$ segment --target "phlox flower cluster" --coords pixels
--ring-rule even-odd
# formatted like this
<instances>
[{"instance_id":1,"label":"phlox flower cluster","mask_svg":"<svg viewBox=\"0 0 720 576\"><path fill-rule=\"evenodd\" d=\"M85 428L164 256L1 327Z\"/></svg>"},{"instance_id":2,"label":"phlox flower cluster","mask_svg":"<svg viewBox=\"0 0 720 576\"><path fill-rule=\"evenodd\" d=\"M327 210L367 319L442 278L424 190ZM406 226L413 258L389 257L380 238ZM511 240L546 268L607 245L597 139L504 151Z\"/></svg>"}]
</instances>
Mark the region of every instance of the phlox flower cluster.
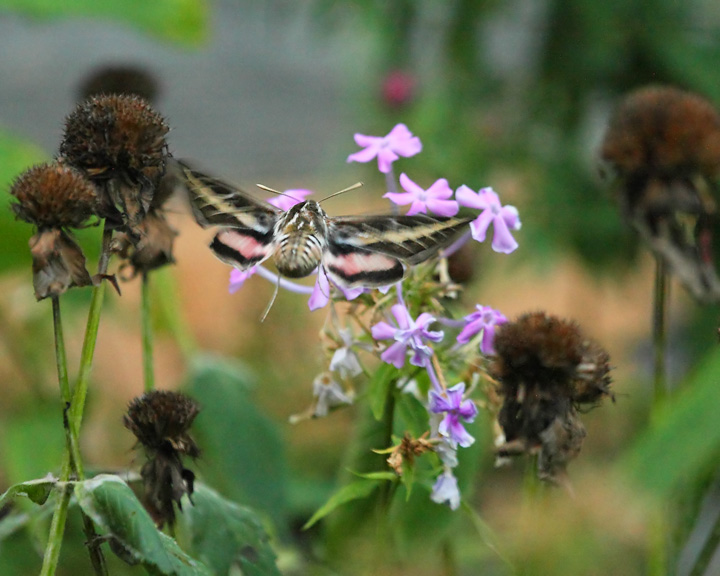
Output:
<instances>
[{"instance_id":1,"label":"phlox flower cluster","mask_svg":"<svg viewBox=\"0 0 720 576\"><path fill-rule=\"evenodd\" d=\"M411 278L396 285L396 299L389 294L390 286L382 291L387 296L375 298L374 321L357 334L346 326L335 325L334 344L328 351L331 356L328 368L314 382L313 405L306 415L313 417L325 416L333 409L353 402L353 394L346 392L345 384L350 383L364 372L358 352L376 355L399 372L398 380L408 382L418 370L426 372L429 385L420 398L428 412L428 430L421 446L431 446L438 463L431 499L456 509L461 501L461 493L453 471L458 464L458 450L472 445L475 439L465 426L475 421L478 409L465 382L459 382L450 387L445 382L445 357L478 354L488 356L494 354L493 342L496 328L507 321L504 315L488 306L477 305L475 311L458 320L422 308L424 304L405 299L402 294L411 292ZM477 211L462 239L443 251L442 256L447 256L469 239L484 243L492 228L492 250L509 255L519 246L512 233L522 227L517 208L503 204L492 188L482 188L476 192L464 184L453 190L446 178L440 178L425 188L411 179L406 173L400 174L398 187L394 179L393 165L397 160L414 156L422 150L421 141L403 124L398 124L384 137L355 134L355 141L362 149L348 156L348 162L369 162L377 159L379 170L385 175L389 191L383 196L396 206L408 206L407 215L426 214L440 219L455 217L462 211ZM288 290L309 295L308 306L312 310L325 307L331 299L352 301L372 290L362 287L348 287L338 284L321 263L315 271L315 286L305 286L281 277L260 264L246 270L232 270L230 292L236 292L252 275L259 275ZM288 190L270 202L279 209L288 210L312 194L306 190Z\"/></svg>"}]
</instances>

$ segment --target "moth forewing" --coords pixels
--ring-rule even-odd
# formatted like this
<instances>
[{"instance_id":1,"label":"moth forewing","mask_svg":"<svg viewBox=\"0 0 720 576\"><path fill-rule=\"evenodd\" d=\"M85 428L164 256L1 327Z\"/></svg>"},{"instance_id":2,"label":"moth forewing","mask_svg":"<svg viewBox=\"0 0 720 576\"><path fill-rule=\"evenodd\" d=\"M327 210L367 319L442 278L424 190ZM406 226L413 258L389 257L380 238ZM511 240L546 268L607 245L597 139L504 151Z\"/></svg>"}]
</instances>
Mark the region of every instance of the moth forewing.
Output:
<instances>
[{"instance_id":1,"label":"moth forewing","mask_svg":"<svg viewBox=\"0 0 720 576\"><path fill-rule=\"evenodd\" d=\"M464 227L472 221L473 217L446 218L423 215L401 216L380 215L366 218L356 217L330 218L329 235L329 243L361 248L370 252L379 253L399 259L410 265L417 264L430 258L449 245L457 238Z\"/></svg>"},{"instance_id":2,"label":"moth forewing","mask_svg":"<svg viewBox=\"0 0 720 576\"><path fill-rule=\"evenodd\" d=\"M265 233L272 231L279 216L282 212L274 207L256 199L247 193L234 186L194 170L179 162L184 177L187 183L187 188L190 194L191 206L196 219L202 227L217 226L236 228L247 228Z\"/></svg>"}]
</instances>

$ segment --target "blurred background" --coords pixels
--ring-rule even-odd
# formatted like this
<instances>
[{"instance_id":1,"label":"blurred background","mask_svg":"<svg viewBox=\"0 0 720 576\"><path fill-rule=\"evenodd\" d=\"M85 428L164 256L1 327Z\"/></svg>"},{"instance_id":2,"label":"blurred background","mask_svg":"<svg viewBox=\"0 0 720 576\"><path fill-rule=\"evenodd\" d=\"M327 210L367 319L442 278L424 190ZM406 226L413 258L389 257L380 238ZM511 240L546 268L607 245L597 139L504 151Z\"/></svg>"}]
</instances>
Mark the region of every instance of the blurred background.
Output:
<instances>
[{"instance_id":1,"label":"blurred background","mask_svg":"<svg viewBox=\"0 0 720 576\"><path fill-rule=\"evenodd\" d=\"M451 186L492 187L521 213L520 249L510 257L494 254L484 245L473 249L463 304L470 312L476 302L499 309L509 317L537 309L575 320L611 353L617 401L583 416L589 432L581 457L569 467L575 496L557 490L530 516L521 501L522 465L494 470L488 421L477 425L483 464L471 502L492 532L498 555L476 534L463 538L459 563L461 574L507 574L520 564L526 574L642 574L648 544L647 495L616 470L647 425L651 390L650 325L653 261L628 232L598 175L597 152L610 111L623 92L651 83L672 83L720 102L720 5L708 0L426 0L222 0L90 1L19 0L0 2L0 193L8 204L7 189L18 172L57 153L64 118L84 96L111 81L146 94L170 125L170 153L250 191L259 182L276 189L309 188L326 195L362 179L365 188L332 201L331 215L383 211L384 182L373 165L346 164L356 132L381 136L402 121L424 142L422 155L396 164L422 186L447 177ZM227 294L229 271L206 247L213 233L199 229L180 198L173 203L170 220L176 230L175 267L159 272L153 285L158 338L155 363L159 388L186 389L205 406L197 421L197 436L205 454L193 468L224 495L261 511L273 527L288 573L363 573L362 567L321 568L320 533L297 530L335 487L358 413L354 408L292 426L287 419L310 405L312 380L326 365L317 337L326 312L308 312L304 298L281 292L265 323L259 322L274 287L255 277L236 295ZM33 231L3 209L0 268L0 375L5 395L0 407L0 489L58 468L62 446L53 359L50 303L34 301L27 241ZM82 448L91 469L118 471L137 468L132 435L121 426L128 400L142 392L138 280L122 283L122 297L109 292L99 338ZM698 308L675 283L671 286L670 379L677 387L716 343L717 308ZM1 574L32 574L39 568L38 543L46 531L38 529L33 540L18 532L0 548ZM66 333L73 372L79 354L89 293L76 289L67 295ZM440 574L443 564L409 545L406 564L393 574ZM690 502L699 502L714 468L704 460ZM76 562L67 551L64 566L69 574ZM432 524L418 541L433 542ZM81 235L91 243L95 230Z\"/></svg>"}]
</instances>

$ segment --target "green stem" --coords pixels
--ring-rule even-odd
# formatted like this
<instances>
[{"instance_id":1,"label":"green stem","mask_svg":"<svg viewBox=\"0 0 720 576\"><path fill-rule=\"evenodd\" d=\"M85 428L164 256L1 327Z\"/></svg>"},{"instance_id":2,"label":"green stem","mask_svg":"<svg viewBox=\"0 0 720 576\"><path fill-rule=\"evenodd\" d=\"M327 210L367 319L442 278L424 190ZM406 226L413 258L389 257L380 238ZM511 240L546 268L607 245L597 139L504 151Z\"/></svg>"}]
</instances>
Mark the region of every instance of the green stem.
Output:
<instances>
[{"instance_id":1,"label":"green stem","mask_svg":"<svg viewBox=\"0 0 720 576\"><path fill-rule=\"evenodd\" d=\"M668 393L666 375L666 346L667 342L666 325L668 294L668 276L665 262L657 256L655 275L653 309L653 322L652 326L654 359L654 382L653 409L656 410L665 400Z\"/></svg>"},{"instance_id":2,"label":"green stem","mask_svg":"<svg viewBox=\"0 0 720 576\"><path fill-rule=\"evenodd\" d=\"M72 492L71 485L67 483L70 475L71 468L69 455L66 453L63 463L60 476L60 483L61 489L58 499L57 505L52 519L48 541L45 551L40 576L50 576L54 575L57 567L63 538L69 504Z\"/></svg>"},{"instance_id":3,"label":"green stem","mask_svg":"<svg viewBox=\"0 0 720 576\"><path fill-rule=\"evenodd\" d=\"M656 257L652 321L652 334L654 358L653 383L652 416L657 416L659 408L667 401L668 391L666 372L666 359L667 337L666 323L668 300L668 276L666 264L661 257ZM652 576L659 576L667 574L670 558L670 528L668 523L672 508L669 503L664 503L652 516L650 530L650 553L648 569L648 574Z\"/></svg>"},{"instance_id":4,"label":"green stem","mask_svg":"<svg viewBox=\"0 0 720 576\"><path fill-rule=\"evenodd\" d=\"M96 343L106 283L102 278L107 272L110 251L109 249L112 238L112 232L106 224L103 234L103 246L98 265L98 275L102 280L93 288L84 341L81 353L79 373L73 393L69 414L70 424L74 434L78 435L82 420Z\"/></svg>"},{"instance_id":5,"label":"green stem","mask_svg":"<svg viewBox=\"0 0 720 576\"><path fill-rule=\"evenodd\" d=\"M155 389L155 382L153 366L153 334L151 313L150 306L150 289L149 274L144 271L142 275L141 296L141 322L142 338L143 358L144 388L145 392L149 392Z\"/></svg>"}]
</instances>

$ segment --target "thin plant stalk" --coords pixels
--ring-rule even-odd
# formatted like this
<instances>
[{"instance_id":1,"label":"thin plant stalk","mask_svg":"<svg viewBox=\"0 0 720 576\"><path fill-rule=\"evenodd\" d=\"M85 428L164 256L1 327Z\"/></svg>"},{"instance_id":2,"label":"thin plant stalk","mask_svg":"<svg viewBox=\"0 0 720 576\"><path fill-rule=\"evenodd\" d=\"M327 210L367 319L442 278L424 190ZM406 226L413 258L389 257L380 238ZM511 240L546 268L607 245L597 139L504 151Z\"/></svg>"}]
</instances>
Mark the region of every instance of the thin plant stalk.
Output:
<instances>
[{"instance_id":1,"label":"thin plant stalk","mask_svg":"<svg viewBox=\"0 0 720 576\"><path fill-rule=\"evenodd\" d=\"M143 272L142 276L141 293L141 318L142 340L143 360L144 388L145 392L149 392L155 389L155 381L153 365L153 333L150 302L151 298L149 276L148 272Z\"/></svg>"},{"instance_id":2,"label":"thin plant stalk","mask_svg":"<svg viewBox=\"0 0 720 576\"><path fill-rule=\"evenodd\" d=\"M653 386L652 415L656 416L660 407L664 404L667 399L668 394L666 360L667 336L666 322L668 301L668 276L666 264L661 257L656 257L652 321L652 334L654 363L653 370ZM650 532L651 538L648 572L651 576L660 576L668 573L670 553L669 517L671 508L666 502L659 510L655 511L651 520Z\"/></svg>"},{"instance_id":3,"label":"thin plant stalk","mask_svg":"<svg viewBox=\"0 0 720 576\"><path fill-rule=\"evenodd\" d=\"M61 491L51 525L50 533L41 571L42 575L51 575L55 573L59 559L72 489L68 481L72 473L79 480L84 479L84 471L76 434L68 421L68 412L71 405L71 394L67 366L67 360L59 297L53 295L52 302L56 365L61 396L64 405L63 418L66 440L66 453L64 457L60 475ZM107 574L104 556L97 542L97 534L91 520L83 513L83 524L85 533L89 543L89 553L95 573L101 576Z\"/></svg>"},{"instance_id":4,"label":"thin plant stalk","mask_svg":"<svg viewBox=\"0 0 720 576\"><path fill-rule=\"evenodd\" d=\"M88 388L89 380L97 338L106 282L102 281L93 288L84 341L81 353L79 373L72 397L72 402L69 412L70 424L73 429L73 433L78 434L82 420ZM110 251L110 245L112 238L112 231L106 223L103 233L103 244L98 266L98 275L101 279L107 273Z\"/></svg>"},{"instance_id":5,"label":"thin plant stalk","mask_svg":"<svg viewBox=\"0 0 720 576\"><path fill-rule=\"evenodd\" d=\"M668 293L668 277L666 265L662 258L656 256L656 262L653 307L653 322L652 326L654 363L653 396L653 409L656 410L665 400L668 394L666 360L667 336L666 326Z\"/></svg>"}]
</instances>

